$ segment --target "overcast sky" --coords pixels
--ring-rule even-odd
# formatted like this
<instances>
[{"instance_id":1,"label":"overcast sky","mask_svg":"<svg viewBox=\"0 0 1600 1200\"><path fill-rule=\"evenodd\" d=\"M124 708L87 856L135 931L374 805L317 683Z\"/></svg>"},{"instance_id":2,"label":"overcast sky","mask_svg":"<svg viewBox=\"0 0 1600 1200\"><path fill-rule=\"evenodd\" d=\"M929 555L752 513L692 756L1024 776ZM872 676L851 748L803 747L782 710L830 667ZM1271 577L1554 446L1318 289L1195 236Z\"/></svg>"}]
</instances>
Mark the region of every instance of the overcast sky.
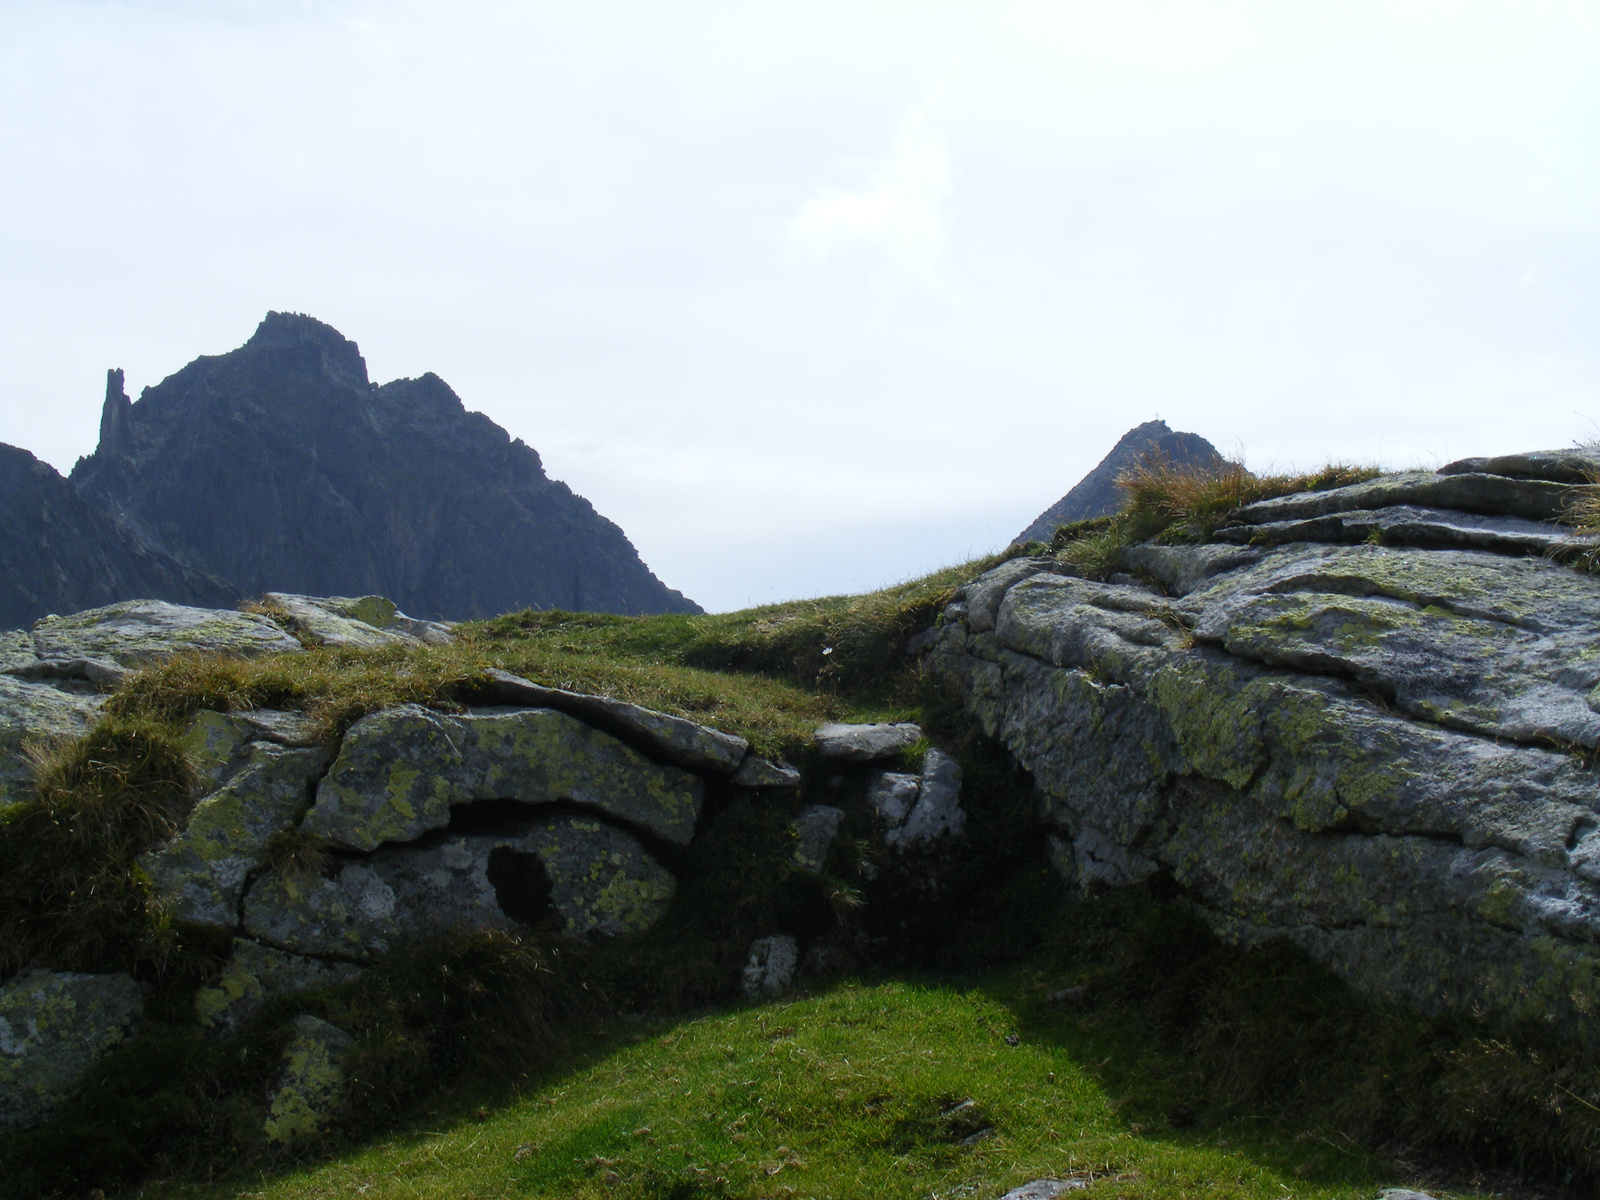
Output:
<instances>
[{"instance_id":1,"label":"overcast sky","mask_svg":"<svg viewBox=\"0 0 1600 1200\"><path fill-rule=\"evenodd\" d=\"M1350 459L1406 466L1600 437L1600 7L1584 3L962 4L473 3L0 0L0 436L65 470L94 447L106 367L125 367L133 396L196 357L241 345L268 309L307 311L359 342L375 381L436 372L626 530L657 575L711 609L871 588L998 548L1068 489L1130 425L1159 416L1264 470Z\"/></svg>"}]
</instances>

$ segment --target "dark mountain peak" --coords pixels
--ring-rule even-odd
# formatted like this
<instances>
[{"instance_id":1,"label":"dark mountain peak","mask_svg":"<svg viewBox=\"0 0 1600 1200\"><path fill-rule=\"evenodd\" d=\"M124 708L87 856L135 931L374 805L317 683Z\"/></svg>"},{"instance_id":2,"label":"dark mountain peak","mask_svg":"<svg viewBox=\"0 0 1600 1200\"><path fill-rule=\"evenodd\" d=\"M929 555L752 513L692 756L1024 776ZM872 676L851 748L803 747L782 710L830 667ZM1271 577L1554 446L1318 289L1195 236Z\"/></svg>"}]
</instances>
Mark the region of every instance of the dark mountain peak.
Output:
<instances>
[{"instance_id":1,"label":"dark mountain peak","mask_svg":"<svg viewBox=\"0 0 1600 1200\"><path fill-rule=\"evenodd\" d=\"M273 591L320 595L384 594L408 611L430 619L490 616L526 607L635 613L699 611L650 572L622 531L564 485L546 478L538 454L481 413L472 412L436 373L373 386L357 345L329 325L302 314L271 312L243 346L224 354L199 358L127 403L119 372L111 373L100 448L72 471L76 489L148 543L253 595Z\"/></svg>"},{"instance_id":2,"label":"dark mountain peak","mask_svg":"<svg viewBox=\"0 0 1600 1200\"><path fill-rule=\"evenodd\" d=\"M1116 483L1119 476L1142 461L1151 458L1163 459L1179 466L1209 467L1224 460L1211 443L1197 434L1173 431L1163 420L1157 419L1136 426L1123 435L1102 461L1063 497L1049 508L1017 536L1013 544L1049 540L1059 526L1070 522L1112 515L1121 508L1123 497Z\"/></svg>"},{"instance_id":3,"label":"dark mountain peak","mask_svg":"<svg viewBox=\"0 0 1600 1200\"><path fill-rule=\"evenodd\" d=\"M371 386L365 362L356 343L346 338L330 325L304 314L271 311L267 314L245 345L228 357L238 356L272 355L283 361L314 368L339 382L364 390Z\"/></svg>"}]
</instances>

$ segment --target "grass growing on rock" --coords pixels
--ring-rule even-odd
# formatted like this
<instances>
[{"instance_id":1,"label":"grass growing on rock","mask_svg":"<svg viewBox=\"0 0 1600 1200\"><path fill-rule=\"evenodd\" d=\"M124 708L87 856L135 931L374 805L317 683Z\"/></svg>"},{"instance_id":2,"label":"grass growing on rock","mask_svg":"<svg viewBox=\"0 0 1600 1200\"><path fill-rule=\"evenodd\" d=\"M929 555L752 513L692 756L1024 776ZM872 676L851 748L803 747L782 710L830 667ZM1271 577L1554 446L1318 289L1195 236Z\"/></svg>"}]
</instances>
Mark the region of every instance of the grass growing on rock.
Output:
<instances>
[{"instance_id":1,"label":"grass growing on rock","mask_svg":"<svg viewBox=\"0 0 1600 1200\"><path fill-rule=\"evenodd\" d=\"M1085 577L1103 579L1123 569L1122 551L1154 537L1170 543L1204 542L1240 508L1258 501L1308 491L1323 491L1367 481L1382 473L1378 468L1331 463L1314 473L1254 475L1238 462L1226 461L1215 467L1180 465L1160 457L1147 457L1116 480L1125 497L1123 509L1113 517L1071 523L1058 528L1049 546L1058 559Z\"/></svg>"}]
</instances>

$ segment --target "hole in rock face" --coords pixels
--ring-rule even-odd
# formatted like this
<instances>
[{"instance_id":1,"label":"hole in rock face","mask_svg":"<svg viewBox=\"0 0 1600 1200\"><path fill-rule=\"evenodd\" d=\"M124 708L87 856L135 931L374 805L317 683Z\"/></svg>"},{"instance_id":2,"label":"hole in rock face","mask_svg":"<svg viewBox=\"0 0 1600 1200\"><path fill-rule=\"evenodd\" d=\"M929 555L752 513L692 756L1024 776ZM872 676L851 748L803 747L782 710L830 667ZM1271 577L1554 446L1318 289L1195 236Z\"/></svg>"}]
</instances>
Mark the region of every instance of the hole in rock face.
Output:
<instances>
[{"instance_id":1,"label":"hole in rock face","mask_svg":"<svg viewBox=\"0 0 1600 1200\"><path fill-rule=\"evenodd\" d=\"M538 855L519 852L507 847L496 847L489 855L486 873L489 882L494 889L498 906L508 919L527 925L535 925L555 915L551 899L552 884Z\"/></svg>"}]
</instances>

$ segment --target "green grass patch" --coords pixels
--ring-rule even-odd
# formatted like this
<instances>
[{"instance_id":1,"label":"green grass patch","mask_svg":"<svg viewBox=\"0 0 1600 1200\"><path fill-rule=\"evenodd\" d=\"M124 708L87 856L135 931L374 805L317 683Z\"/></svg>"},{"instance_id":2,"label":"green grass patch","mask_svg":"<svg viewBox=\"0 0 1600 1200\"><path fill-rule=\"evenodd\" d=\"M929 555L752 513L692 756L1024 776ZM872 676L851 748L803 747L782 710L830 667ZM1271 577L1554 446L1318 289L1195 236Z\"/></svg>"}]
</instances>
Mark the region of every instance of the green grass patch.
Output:
<instances>
[{"instance_id":1,"label":"green grass patch","mask_svg":"<svg viewBox=\"0 0 1600 1200\"><path fill-rule=\"evenodd\" d=\"M284 1200L354 1194L377 1197L860 1197L994 1196L1033 1177L1069 1177L1090 1182L1089 1196L1166 1200L1201 1195L1312 1200L1370 1200L1383 1170L1371 1156L1239 1122L1200 1130L1149 1120L1106 1076L1106 1042L1061 1025L1045 1031L1017 1020L1028 1002L1014 978L978 988L911 980L845 985L820 995L667 1023L613 1023L594 1061L558 1078L536 1082L508 1104L435 1113L425 1128L381 1139L332 1160L214 1187L146 1189L145 1196L231 1196L246 1192L259 1200Z\"/></svg>"}]
</instances>

